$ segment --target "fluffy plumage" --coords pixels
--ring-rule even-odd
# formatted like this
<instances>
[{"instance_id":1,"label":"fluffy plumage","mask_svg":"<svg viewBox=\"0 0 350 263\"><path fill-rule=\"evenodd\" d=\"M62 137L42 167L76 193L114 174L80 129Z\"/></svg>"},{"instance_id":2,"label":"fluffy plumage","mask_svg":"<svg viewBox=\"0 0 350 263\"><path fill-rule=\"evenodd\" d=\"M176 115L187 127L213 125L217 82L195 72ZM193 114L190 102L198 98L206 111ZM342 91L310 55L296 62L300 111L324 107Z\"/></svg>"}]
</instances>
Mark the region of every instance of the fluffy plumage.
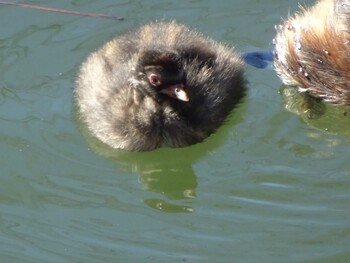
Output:
<instances>
[{"instance_id":1,"label":"fluffy plumage","mask_svg":"<svg viewBox=\"0 0 350 263\"><path fill-rule=\"evenodd\" d=\"M117 37L108 42L98 50L92 53L82 65L76 81L75 96L82 120L86 123L90 131L102 141L112 147L135 151L152 150L161 147L182 147L201 142L216 130L225 120L231 111L244 95L245 91L245 83L243 69L243 63L239 55L232 50L194 31L190 31L186 26L175 23L156 22L147 24L137 30Z\"/></svg>"},{"instance_id":2,"label":"fluffy plumage","mask_svg":"<svg viewBox=\"0 0 350 263\"><path fill-rule=\"evenodd\" d=\"M312 8L305 9L284 21L283 25L277 27L277 34L275 40L275 65L277 72L285 84L298 86L301 92L306 92L313 96L321 98L326 101L337 104L350 105L350 99L350 0L320 0Z\"/></svg>"}]
</instances>

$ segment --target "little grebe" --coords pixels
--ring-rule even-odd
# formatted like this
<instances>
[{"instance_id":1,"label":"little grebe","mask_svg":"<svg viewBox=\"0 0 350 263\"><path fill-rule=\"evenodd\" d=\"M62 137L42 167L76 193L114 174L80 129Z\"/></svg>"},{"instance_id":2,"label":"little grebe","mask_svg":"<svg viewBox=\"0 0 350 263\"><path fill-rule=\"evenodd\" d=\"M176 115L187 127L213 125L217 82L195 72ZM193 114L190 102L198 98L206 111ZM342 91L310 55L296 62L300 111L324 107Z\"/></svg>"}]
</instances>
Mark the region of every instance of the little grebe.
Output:
<instances>
[{"instance_id":1,"label":"little grebe","mask_svg":"<svg viewBox=\"0 0 350 263\"><path fill-rule=\"evenodd\" d=\"M82 119L93 134L102 141L111 147L134 151L142 151L151 150L161 147L183 147L200 142L214 132L225 120L231 111L245 94L245 82L242 59L236 52L194 31L190 31L186 26L172 22L156 22L147 24L135 31L124 34L115 38L90 55L80 68L75 87L75 99Z\"/></svg>"}]
</instances>

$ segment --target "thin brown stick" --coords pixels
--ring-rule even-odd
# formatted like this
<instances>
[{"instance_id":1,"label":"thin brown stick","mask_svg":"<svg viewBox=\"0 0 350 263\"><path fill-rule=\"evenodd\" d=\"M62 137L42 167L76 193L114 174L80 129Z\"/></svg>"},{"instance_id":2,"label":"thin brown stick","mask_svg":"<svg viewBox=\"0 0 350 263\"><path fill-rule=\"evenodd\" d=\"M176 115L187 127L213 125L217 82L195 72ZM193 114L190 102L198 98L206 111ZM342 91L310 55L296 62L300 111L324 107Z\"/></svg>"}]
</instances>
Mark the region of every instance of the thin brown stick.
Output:
<instances>
[{"instance_id":1,"label":"thin brown stick","mask_svg":"<svg viewBox=\"0 0 350 263\"><path fill-rule=\"evenodd\" d=\"M122 17L115 16L97 13L84 13L75 11L59 9L46 7L32 5L24 4L19 4L11 2L4 2L0 1L0 5L4 5L13 6L24 8L29 8L34 9L47 11L54 12L64 13L69 14L82 16L97 17L106 19L119 20L124 20L124 18Z\"/></svg>"}]
</instances>

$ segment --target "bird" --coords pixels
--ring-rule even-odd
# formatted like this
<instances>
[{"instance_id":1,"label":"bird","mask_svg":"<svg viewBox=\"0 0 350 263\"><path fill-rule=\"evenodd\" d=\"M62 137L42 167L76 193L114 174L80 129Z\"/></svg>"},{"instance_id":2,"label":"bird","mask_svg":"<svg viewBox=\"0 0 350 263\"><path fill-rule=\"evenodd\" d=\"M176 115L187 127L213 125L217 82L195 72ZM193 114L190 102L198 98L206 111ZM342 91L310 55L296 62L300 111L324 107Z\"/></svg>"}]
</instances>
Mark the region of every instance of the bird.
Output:
<instances>
[{"instance_id":1,"label":"bird","mask_svg":"<svg viewBox=\"0 0 350 263\"><path fill-rule=\"evenodd\" d=\"M284 84L298 87L299 92L307 94L333 104L350 105L350 0L319 0L315 5L308 8L301 8L301 10L287 19L280 25L276 27L276 36L274 39L274 63L276 71Z\"/></svg>"},{"instance_id":2,"label":"bird","mask_svg":"<svg viewBox=\"0 0 350 263\"><path fill-rule=\"evenodd\" d=\"M225 121L233 110L245 96L247 83L244 70L244 63L241 57L234 47L229 47L210 38L175 21L149 22L134 30L118 35L90 54L81 65L75 81L74 96L80 119L91 133L95 137L112 148L130 151L151 151L162 147L177 148L189 146L203 141L217 130Z\"/></svg>"}]
</instances>

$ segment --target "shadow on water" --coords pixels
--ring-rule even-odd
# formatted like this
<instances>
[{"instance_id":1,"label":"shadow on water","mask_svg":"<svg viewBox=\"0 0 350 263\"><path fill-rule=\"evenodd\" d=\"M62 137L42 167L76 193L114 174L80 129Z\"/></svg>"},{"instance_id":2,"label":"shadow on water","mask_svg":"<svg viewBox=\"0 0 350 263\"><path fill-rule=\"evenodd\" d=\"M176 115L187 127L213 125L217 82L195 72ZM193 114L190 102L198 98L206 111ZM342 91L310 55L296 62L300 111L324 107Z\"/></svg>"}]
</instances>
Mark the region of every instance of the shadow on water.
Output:
<instances>
[{"instance_id":1,"label":"shadow on water","mask_svg":"<svg viewBox=\"0 0 350 263\"><path fill-rule=\"evenodd\" d=\"M310 126L319 130L329 133L333 134L342 135L350 139L350 106L343 106L326 103L319 99L311 96L305 93L299 93L295 87L286 86L282 85L280 91L282 97L284 101L284 105L285 109L291 112L300 116L302 120Z\"/></svg>"},{"instance_id":2,"label":"shadow on water","mask_svg":"<svg viewBox=\"0 0 350 263\"><path fill-rule=\"evenodd\" d=\"M194 210L190 205L190 199L196 198L197 178L196 173L193 166L196 162L209 153L215 151L219 146L223 144L228 133L241 119L242 114L240 114L245 107L244 98L238 107L233 112L225 124L214 134L201 143L183 148L163 148L148 152L130 152L122 150L112 149L91 135L86 126L79 120L77 112L75 108L75 118L80 127L81 132L90 147L97 153L111 160L116 161L126 170L139 174L139 183L146 189L152 192L160 193L167 199L155 198L144 199L144 203L150 207L161 211L177 213L177 212L192 213ZM181 201L186 204L177 204Z\"/></svg>"}]
</instances>

